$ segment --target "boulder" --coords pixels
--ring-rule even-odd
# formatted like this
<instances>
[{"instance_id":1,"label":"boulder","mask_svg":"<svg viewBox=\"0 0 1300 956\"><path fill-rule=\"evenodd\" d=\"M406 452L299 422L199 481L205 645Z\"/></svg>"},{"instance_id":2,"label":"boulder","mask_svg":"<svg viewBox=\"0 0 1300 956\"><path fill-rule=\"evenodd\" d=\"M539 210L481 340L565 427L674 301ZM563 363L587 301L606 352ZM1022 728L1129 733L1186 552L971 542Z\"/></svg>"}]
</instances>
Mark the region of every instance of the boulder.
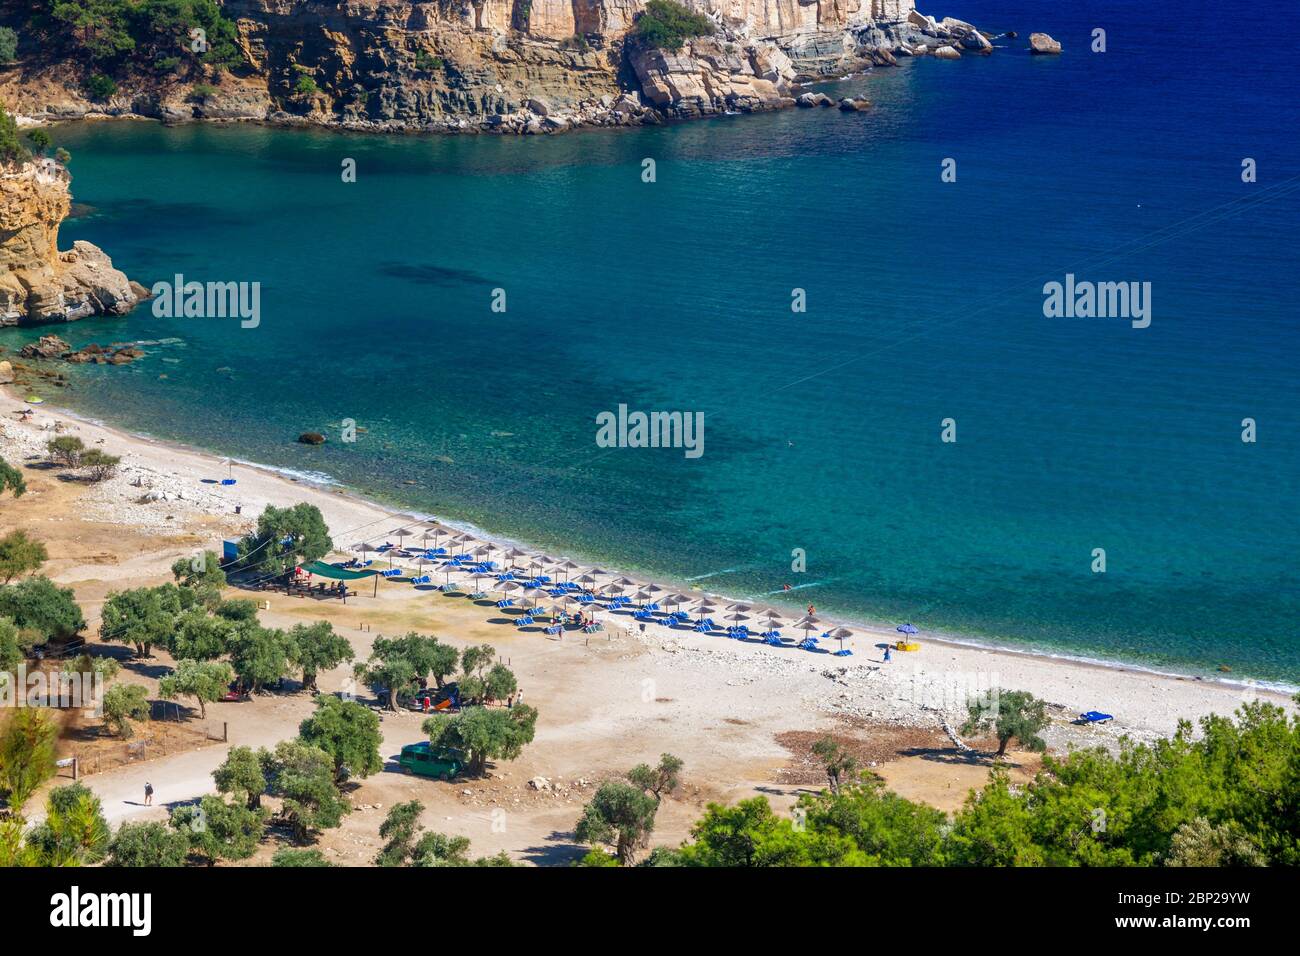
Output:
<instances>
[{"instance_id":1,"label":"boulder","mask_svg":"<svg viewBox=\"0 0 1300 956\"><path fill-rule=\"evenodd\" d=\"M528 785L530 789L541 792L551 791L552 787L551 782L546 778L542 776L538 776L528 780Z\"/></svg>"},{"instance_id":2,"label":"boulder","mask_svg":"<svg viewBox=\"0 0 1300 956\"><path fill-rule=\"evenodd\" d=\"M807 92L800 95L795 101L798 106L803 107L827 107L834 106L835 102L831 97L824 93L818 92Z\"/></svg>"},{"instance_id":3,"label":"boulder","mask_svg":"<svg viewBox=\"0 0 1300 956\"><path fill-rule=\"evenodd\" d=\"M20 357L30 359L51 359L58 358L71 351L69 343L54 335L43 336L35 343L30 343L22 347L19 353Z\"/></svg>"},{"instance_id":4,"label":"boulder","mask_svg":"<svg viewBox=\"0 0 1300 956\"><path fill-rule=\"evenodd\" d=\"M937 48L933 51L933 55L937 58L942 59L955 60L961 58L961 54L955 47L949 46L942 46Z\"/></svg>"},{"instance_id":5,"label":"boulder","mask_svg":"<svg viewBox=\"0 0 1300 956\"><path fill-rule=\"evenodd\" d=\"M838 104L840 110L846 112L859 112L869 110L872 104L867 99L859 97L851 98L841 98Z\"/></svg>"},{"instance_id":6,"label":"boulder","mask_svg":"<svg viewBox=\"0 0 1300 956\"><path fill-rule=\"evenodd\" d=\"M982 34L973 30L962 38L961 45L967 49L986 54L991 53L993 48L991 43Z\"/></svg>"},{"instance_id":7,"label":"boulder","mask_svg":"<svg viewBox=\"0 0 1300 956\"><path fill-rule=\"evenodd\" d=\"M528 100L526 105L530 111L542 117L548 116L551 112L551 108L549 104L545 99L533 98Z\"/></svg>"},{"instance_id":8,"label":"boulder","mask_svg":"<svg viewBox=\"0 0 1300 956\"><path fill-rule=\"evenodd\" d=\"M1030 53L1036 55L1059 55L1062 51L1061 43L1045 33L1032 33L1028 38Z\"/></svg>"},{"instance_id":9,"label":"boulder","mask_svg":"<svg viewBox=\"0 0 1300 956\"><path fill-rule=\"evenodd\" d=\"M0 361L0 384L11 384L14 380L14 373L12 365L8 360Z\"/></svg>"},{"instance_id":10,"label":"boulder","mask_svg":"<svg viewBox=\"0 0 1300 956\"><path fill-rule=\"evenodd\" d=\"M320 445L325 443L326 439L322 434L313 432L306 432L299 435L297 442L309 445Z\"/></svg>"}]
</instances>

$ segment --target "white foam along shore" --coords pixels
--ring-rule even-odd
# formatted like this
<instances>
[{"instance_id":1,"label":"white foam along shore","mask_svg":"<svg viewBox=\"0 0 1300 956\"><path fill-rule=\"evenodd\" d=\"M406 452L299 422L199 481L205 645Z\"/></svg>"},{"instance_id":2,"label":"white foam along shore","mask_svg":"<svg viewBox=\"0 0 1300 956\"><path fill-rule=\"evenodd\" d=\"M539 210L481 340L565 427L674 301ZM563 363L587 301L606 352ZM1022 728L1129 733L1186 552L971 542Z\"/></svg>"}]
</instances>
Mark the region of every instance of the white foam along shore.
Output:
<instances>
[{"instance_id":1,"label":"white foam along shore","mask_svg":"<svg viewBox=\"0 0 1300 956\"><path fill-rule=\"evenodd\" d=\"M909 715L931 724L939 710L957 717L960 709L942 706L933 688L961 686L1028 690L1071 714L1093 709L1116 714L1115 729L1143 739L1169 734L1180 719L1195 719L1210 713L1229 714L1246 699L1265 699L1293 708L1290 688L1250 681L1204 678L1165 673L1130 664L1090 660L982 644L945 635L919 634L923 649L913 654L895 652L891 663L883 664L878 646L898 637L890 628L844 622L858 634L850 643L855 655L842 659L760 644L737 644L719 636L705 637L650 624L646 637L679 646L687 640L725 646L731 653L801 659L838 668L864 669L889 675L888 717L904 723ZM37 406L31 422L18 422L17 413L29 405L0 387L0 455L13 462L42 454L56 422L89 445L123 458L118 476L92 489L81 518L133 526L142 531L175 535L188 519L202 519L204 532L214 536L208 547L219 548L219 537L250 529L266 504L285 506L306 500L320 508L340 552L360 541L385 542L398 527L430 520L427 516L391 509L324 482L294 478L283 470L246 463L143 436L133 435L49 405ZM520 542L490 536L471 525L436 519L493 545L539 553ZM601 614L610 626L622 628L633 623L626 615ZM218 482L233 469L237 484L225 487ZM434 600L428 593L411 590L411 600ZM698 594L726 602L734 599L699 590ZM142 488L157 493L156 500L145 502ZM913 689L899 694L901 676ZM826 630L839 623L826 620Z\"/></svg>"}]
</instances>

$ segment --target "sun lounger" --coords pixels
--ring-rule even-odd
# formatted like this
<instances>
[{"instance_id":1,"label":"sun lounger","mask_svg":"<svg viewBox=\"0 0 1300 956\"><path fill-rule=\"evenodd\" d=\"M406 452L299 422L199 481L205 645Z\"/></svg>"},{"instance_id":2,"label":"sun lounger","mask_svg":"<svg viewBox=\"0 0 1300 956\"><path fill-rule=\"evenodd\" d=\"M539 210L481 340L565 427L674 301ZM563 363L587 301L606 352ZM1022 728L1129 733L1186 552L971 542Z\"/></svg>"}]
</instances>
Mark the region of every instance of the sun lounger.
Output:
<instances>
[{"instance_id":1,"label":"sun lounger","mask_svg":"<svg viewBox=\"0 0 1300 956\"><path fill-rule=\"evenodd\" d=\"M534 624L534 619L530 616L525 616L516 619L514 623L516 627L525 627Z\"/></svg>"},{"instance_id":2,"label":"sun lounger","mask_svg":"<svg viewBox=\"0 0 1300 956\"><path fill-rule=\"evenodd\" d=\"M1114 719L1112 715L1093 710L1083 713L1079 715L1079 722L1087 724L1104 724Z\"/></svg>"},{"instance_id":3,"label":"sun lounger","mask_svg":"<svg viewBox=\"0 0 1300 956\"><path fill-rule=\"evenodd\" d=\"M503 609L514 606L514 601L510 598L505 598L496 602L496 607Z\"/></svg>"}]
</instances>

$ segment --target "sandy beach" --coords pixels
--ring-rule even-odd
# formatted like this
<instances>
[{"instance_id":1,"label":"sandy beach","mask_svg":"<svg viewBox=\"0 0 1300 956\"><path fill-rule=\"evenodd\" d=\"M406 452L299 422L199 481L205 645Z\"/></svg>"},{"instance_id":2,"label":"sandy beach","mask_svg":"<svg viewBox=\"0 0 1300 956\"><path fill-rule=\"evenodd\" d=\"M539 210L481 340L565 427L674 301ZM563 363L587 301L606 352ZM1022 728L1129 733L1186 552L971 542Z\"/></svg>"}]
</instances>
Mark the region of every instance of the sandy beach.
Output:
<instances>
[{"instance_id":1,"label":"sandy beach","mask_svg":"<svg viewBox=\"0 0 1300 956\"><path fill-rule=\"evenodd\" d=\"M821 785L805 761L809 736L829 732L851 743L896 792L951 810L988 775L987 761L938 759L947 745L940 722L961 722L967 691L1027 690L1049 702L1054 722L1044 736L1054 751L1168 735L1180 720L1233 711L1245 699L1257 697L1293 707L1285 694L1253 687L948 643L919 634L921 649L883 662L881 646L898 635L856 627L849 658L648 625L643 633L627 613L601 612L602 634L549 636L539 629L518 630L492 604L381 580L374 598L368 584L346 604L271 594L262 620L276 627L314 619L330 620L363 660L375 636L420 631L460 646L489 641L516 672L528 702L540 710L537 738L518 761L501 765L485 780L444 784L387 771L365 780L352 800L359 809L321 843L338 862L365 863L372 859L385 806L416 796L427 804L426 826L471 837L475 854L505 850L517 859L541 864L566 861L582 852L568 838L586 797L600 780L669 751L685 760L684 790L664 805L654 842L680 843L708 800L730 802L762 792L783 808L804 788ZM108 591L166 581L172 561L248 531L266 504L314 503L328 522L340 558L354 541L382 542L413 519L335 489L115 431L42 405L27 423L17 419L25 404L0 392L0 457L23 470L29 492L0 504L0 532L20 527L46 543L51 555L43 573L75 590L96 640L99 607ZM293 735L312 705L306 693L286 693L209 707L209 718L227 723L230 738L84 778L103 798L109 820L163 816L166 806L212 791L210 774L230 745L268 746ZM56 428L123 459L117 476L97 485L65 480L41 465ZM419 713L384 715L385 758L421 737ZM170 660L161 652L149 666L127 666L124 679L150 683ZM1070 720L1090 708L1116 715L1108 726L1078 727ZM337 690L350 675L347 666L319 677L323 692ZM1013 771L1026 777L1039 765L1036 755L1012 753ZM155 808L137 805L146 778L158 789ZM528 784L545 776L547 789Z\"/></svg>"}]
</instances>

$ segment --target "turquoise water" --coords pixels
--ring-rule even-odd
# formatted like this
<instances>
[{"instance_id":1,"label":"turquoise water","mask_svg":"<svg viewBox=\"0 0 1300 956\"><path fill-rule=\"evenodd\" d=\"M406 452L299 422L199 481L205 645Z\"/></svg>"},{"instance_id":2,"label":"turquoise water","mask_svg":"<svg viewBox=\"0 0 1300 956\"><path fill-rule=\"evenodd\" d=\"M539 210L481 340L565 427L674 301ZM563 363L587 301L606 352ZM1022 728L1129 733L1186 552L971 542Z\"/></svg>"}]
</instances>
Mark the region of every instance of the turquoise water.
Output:
<instances>
[{"instance_id":1,"label":"turquoise water","mask_svg":"<svg viewBox=\"0 0 1300 956\"><path fill-rule=\"evenodd\" d=\"M1298 113L1294 52L1222 59L1197 46L1219 21L1181 6L1167 19L1091 3L1067 12L1041 4L956 3L941 11L997 29L1047 29L1066 43L1067 56L1041 60L1012 49L955 63L922 61L827 88L876 102L870 115L811 110L546 139L374 137L262 129L103 124L58 129L56 140L73 151L74 197L94 208L62 233L101 244L132 277L262 282L261 326L242 330L235 320L157 319L149 311L57 329L74 343L180 337L131 367L79 369L60 401L116 424L282 467L330 475L364 493L594 561L735 594L805 605L854 619L899 622L1032 648L1201 672L1226 663L1235 675L1300 682L1296 557L1300 410L1296 365ZM1041 286L1070 271L1083 279L1152 282L1153 324L1139 331L1123 320L1044 318ZM618 407L705 412L705 454L596 447L595 415ZM1090 29L1109 27L1109 53L1086 53ZM336 440L345 417L365 428L354 445ZM293 441L305 429L333 438L317 449ZM1259 183L1240 182L1244 156L1258 161ZM340 182L343 158L357 159L357 183ZM1239 439L1245 417L1259 422L1256 444ZM957 443L939 441L944 418L957 420ZM940 163L957 160L957 183L940 182ZM790 311L793 288L806 289L807 312ZM656 159L657 182L641 182L642 159ZM492 289L506 289L507 312L491 312ZM1107 573L1092 573L1093 548L1106 549ZM794 548L806 550L807 571L790 570ZM14 347L33 333L6 331L0 345Z\"/></svg>"}]
</instances>

